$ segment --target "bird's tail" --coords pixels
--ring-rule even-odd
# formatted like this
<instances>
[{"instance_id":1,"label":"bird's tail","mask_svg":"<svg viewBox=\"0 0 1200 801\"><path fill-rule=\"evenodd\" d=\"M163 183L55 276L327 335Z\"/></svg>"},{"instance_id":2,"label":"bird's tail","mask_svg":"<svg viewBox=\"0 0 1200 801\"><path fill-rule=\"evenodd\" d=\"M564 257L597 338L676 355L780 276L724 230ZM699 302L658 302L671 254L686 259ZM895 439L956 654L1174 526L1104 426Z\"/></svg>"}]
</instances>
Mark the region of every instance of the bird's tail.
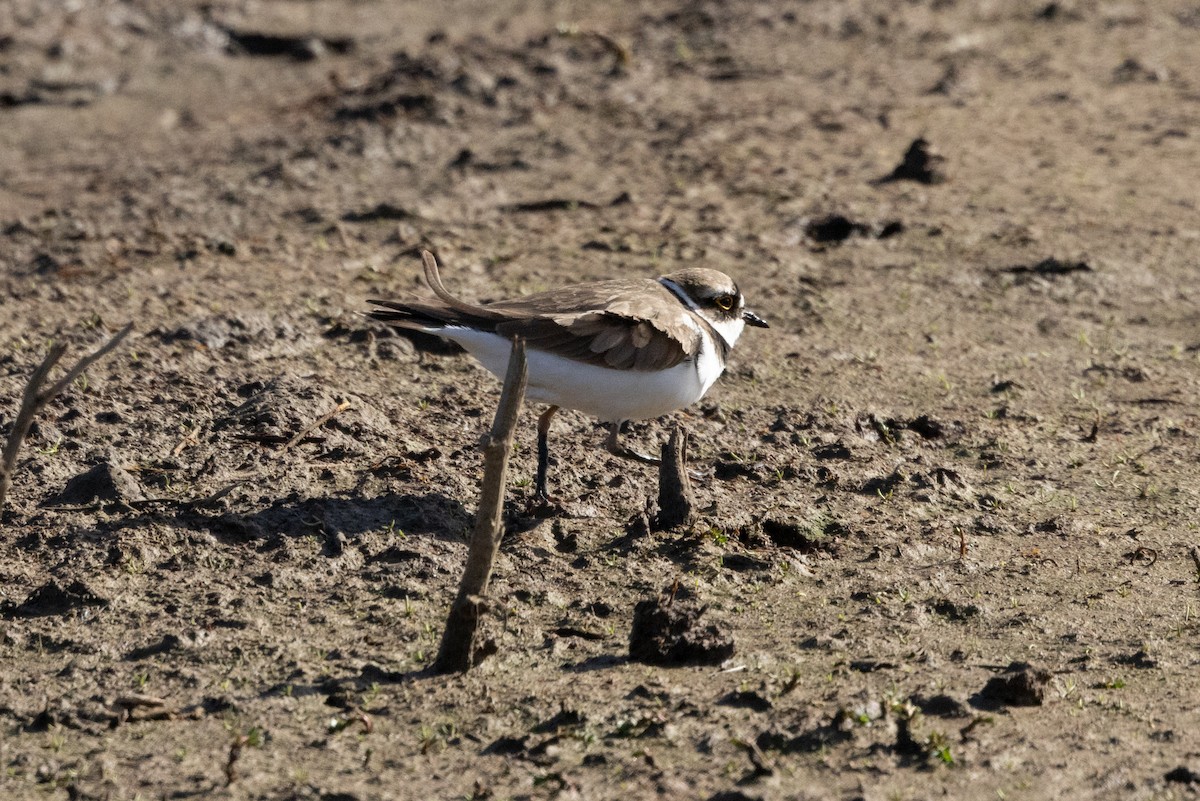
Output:
<instances>
[{"instance_id":1,"label":"bird's tail","mask_svg":"<svg viewBox=\"0 0 1200 801\"><path fill-rule=\"evenodd\" d=\"M437 262L431 251L422 251L426 283L436 296L436 300L393 301L376 299L368 300L370 304L380 307L369 312L367 316L398 328L426 331L435 330L446 326L461 325L487 330L492 329L503 316L482 306L462 301L450 293L442 283Z\"/></svg>"},{"instance_id":2,"label":"bird's tail","mask_svg":"<svg viewBox=\"0 0 1200 801\"><path fill-rule=\"evenodd\" d=\"M452 322L436 307L419 302L406 302L372 299L367 302L379 307L368 312L366 316L399 328L425 331L440 328Z\"/></svg>"},{"instance_id":3,"label":"bird's tail","mask_svg":"<svg viewBox=\"0 0 1200 801\"><path fill-rule=\"evenodd\" d=\"M439 267L433 254L425 249L422 253L424 272L427 284L439 299L449 307L464 314L477 315L487 315L486 311L480 306L462 301L450 293L443 285L440 276Z\"/></svg>"}]
</instances>

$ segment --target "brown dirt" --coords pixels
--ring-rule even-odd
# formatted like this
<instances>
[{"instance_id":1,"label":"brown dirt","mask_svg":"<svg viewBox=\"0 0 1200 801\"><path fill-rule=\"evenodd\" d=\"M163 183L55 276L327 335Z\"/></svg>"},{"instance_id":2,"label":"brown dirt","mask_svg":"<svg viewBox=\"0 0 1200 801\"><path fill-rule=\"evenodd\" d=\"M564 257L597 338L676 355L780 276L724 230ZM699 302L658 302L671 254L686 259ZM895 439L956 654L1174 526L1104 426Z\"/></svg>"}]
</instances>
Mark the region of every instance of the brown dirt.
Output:
<instances>
[{"instance_id":1,"label":"brown dirt","mask_svg":"<svg viewBox=\"0 0 1200 801\"><path fill-rule=\"evenodd\" d=\"M10 427L21 387L53 338L78 355L131 318L136 334L46 411L25 448L0 537L0 794L5 799L847 798L1175 798L1197 793L1197 597L1198 491L1200 10L1194 2L682 2L432 5L324 0L301 2L20 1L0 7L0 425ZM461 566L497 384L466 357L374 327L359 315L367 298L417 289L421 247L439 252L447 283L470 298L493 299L579 280L707 265L733 273L772 329L747 331L726 375L701 406L675 415L689 429L702 518L691 531L649 534L646 513L656 476L606 456L591 420L563 413L553 430L560 515L528 515L535 409L527 409L489 621L499 652L465 677L425 674ZM628 660L634 606L678 582L737 648L721 666L658 667ZM650 449L668 430L665 421L635 426L631 439ZM351 406L289 446L294 436L347 400Z\"/></svg>"}]
</instances>

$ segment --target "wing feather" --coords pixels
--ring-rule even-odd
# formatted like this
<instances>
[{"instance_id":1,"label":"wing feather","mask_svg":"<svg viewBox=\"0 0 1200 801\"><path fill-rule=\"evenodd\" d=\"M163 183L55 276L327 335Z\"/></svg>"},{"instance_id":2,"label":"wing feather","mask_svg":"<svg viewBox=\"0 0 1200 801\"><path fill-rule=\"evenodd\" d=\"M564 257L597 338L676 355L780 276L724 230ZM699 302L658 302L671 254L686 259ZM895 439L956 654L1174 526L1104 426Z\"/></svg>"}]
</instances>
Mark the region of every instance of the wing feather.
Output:
<instances>
[{"instance_id":1,"label":"wing feather","mask_svg":"<svg viewBox=\"0 0 1200 801\"><path fill-rule=\"evenodd\" d=\"M592 352L603 353L615 350L629 339L629 332L625 326L613 325L592 335L589 347Z\"/></svg>"},{"instance_id":2,"label":"wing feather","mask_svg":"<svg viewBox=\"0 0 1200 801\"><path fill-rule=\"evenodd\" d=\"M678 300L657 282L650 280L632 290L627 282L616 281L574 286L504 301L479 305L464 302L447 291L442 283L436 260L427 252L423 254L425 277L436 298L408 301L370 301L378 307L369 316L400 328L428 329L457 324L510 337L521 336L529 347L585 363L613 368L646 371L668 369L685 361L700 346L700 329L674 321L658 322L665 294L669 297L671 309Z\"/></svg>"},{"instance_id":3,"label":"wing feather","mask_svg":"<svg viewBox=\"0 0 1200 801\"><path fill-rule=\"evenodd\" d=\"M549 317L509 319L496 325L495 332L507 337L523 336L528 347L586 363L618 369L631 369L643 371L667 369L684 361L689 351L697 342L684 343L669 333L643 320L633 319L607 311Z\"/></svg>"}]
</instances>

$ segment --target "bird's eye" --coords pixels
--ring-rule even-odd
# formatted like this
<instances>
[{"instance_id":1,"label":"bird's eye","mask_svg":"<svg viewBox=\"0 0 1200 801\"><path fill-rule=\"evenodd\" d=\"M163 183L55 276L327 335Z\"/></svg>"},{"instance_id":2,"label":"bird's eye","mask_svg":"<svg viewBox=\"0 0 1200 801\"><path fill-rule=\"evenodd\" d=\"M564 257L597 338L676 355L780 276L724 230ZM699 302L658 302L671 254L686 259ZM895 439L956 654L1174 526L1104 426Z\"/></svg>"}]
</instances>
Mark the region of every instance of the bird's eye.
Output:
<instances>
[{"instance_id":1,"label":"bird's eye","mask_svg":"<svg viewBox=\"0 0 1200 801\"><path fill-rule=\"evenodd\" d=\"M729 311L733 308L735 300L732 295L721 295L714 300L716 304L722 311Z\"/></svg>"}]
</instances>

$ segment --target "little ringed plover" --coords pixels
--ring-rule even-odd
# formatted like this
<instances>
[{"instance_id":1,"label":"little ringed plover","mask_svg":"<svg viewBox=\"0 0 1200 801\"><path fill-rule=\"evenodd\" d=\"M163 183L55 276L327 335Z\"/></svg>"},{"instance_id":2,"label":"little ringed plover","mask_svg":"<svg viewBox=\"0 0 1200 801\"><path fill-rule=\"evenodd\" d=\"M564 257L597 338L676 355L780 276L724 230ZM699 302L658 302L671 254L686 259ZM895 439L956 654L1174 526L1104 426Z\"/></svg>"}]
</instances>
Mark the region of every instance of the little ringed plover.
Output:
<instances>
[{"instance_id":1,"label":"little ringed plover","mask_svg":"<svg viewBox=\"0 0 1200 801\"><path fill-rule=\"evenodd\" d=\"M625 421L655 418L690 405L701 399L725 369L727 357L746 325L765 328L769 324L748 309L735 281L720 271L703 268L686 268L655 279L619 279L572 285L517 298L477 305L459 300L443 286L435 258L428 250L423 253L425 279L435 298L398 301L370 300L377 307L368 316L396 327L434 334L458 343L501 380L506 373L512 338L520 336L527 342L527 400L550 405L539 418L536 493L547 497L548 435L551 419L559 408L573 409L611 424L606 446L612 454L646 463L658 462L619 443L619 429Z\"/></svg>"}]
</instances>

